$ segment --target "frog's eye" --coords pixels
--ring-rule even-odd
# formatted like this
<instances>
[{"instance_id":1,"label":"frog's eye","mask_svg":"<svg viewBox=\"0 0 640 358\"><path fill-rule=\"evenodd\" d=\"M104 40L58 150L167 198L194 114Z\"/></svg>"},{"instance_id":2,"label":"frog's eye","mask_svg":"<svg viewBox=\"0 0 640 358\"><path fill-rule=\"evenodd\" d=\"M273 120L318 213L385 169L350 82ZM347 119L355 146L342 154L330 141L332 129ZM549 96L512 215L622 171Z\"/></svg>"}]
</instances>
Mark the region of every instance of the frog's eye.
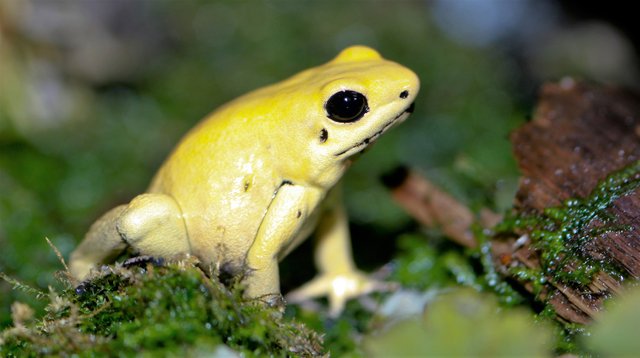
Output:
<instances>
[{"instance_id":1,"label":"frog's eye","mask_svg":"<svg viewBox=\"0 0 640 358\"><path fill-rule=\"evenodd\" d=\"M366 97L361 93L349 90L345 90L333 94L328 100L325 105L328 117L334 121L346 123L347 122L353 122L359 120L363 115L369 111Z\"/></svg>"}]
</instances>

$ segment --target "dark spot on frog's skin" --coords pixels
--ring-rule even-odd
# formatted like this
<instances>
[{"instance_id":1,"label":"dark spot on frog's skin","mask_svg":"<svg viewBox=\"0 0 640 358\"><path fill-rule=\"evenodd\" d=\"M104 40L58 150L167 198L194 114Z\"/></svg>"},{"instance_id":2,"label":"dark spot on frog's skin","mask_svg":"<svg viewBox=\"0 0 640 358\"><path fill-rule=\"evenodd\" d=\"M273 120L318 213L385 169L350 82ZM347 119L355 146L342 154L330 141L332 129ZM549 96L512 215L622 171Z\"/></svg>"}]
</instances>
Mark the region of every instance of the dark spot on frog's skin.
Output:
<instances>
[{"instance_id":1,"label":"dark spot on frog's skin","mask_svg":"<svg viewBox=\"0 0 640 358\"><path fill-rule=\"evenodd\" d=\"M321 132L320 130L320 143L323 143L327 141L328 137L328 132L325 128L322 128Z\"/></svg>"},{"instance_id":2,"label":"dark spot on frog's skin","mask_svg":"<svg viewBox=\"0 0 640 358\"><path fill-rule=\"evenodd\" d=\"M274 191L274 195L277 195L278 192L283 186L288 185L293 185L293 183L289 180L283 180L280 184Z\"/></svg>"},{"instance_id":3,"label":"dark spot on frog's skin","mask_svg":"<svg viewBox=\"0 0 640 358\"><path fill-rule=\"evenodd\" d=\"M296 216L296 218L300 218L301 216L301 212L302 211L298 210Z\"/></svg>"},{"instance_id":4,"label":"dark spot on frog's skin","mask_svg":"<svg viewBox=\"0 0 640 358\"><path fill-rule=\"evenodd\" d=\"M401 99L405 99L409 96L409 92L406 90L405 90L401 92L399 96Z\"/></svg>"},{"instance_id":5,"label":"dark spot on frog's skin","mask_svg":"<svg viewBox=\"0 0 640 358\"><path fill-rule=\"evenodd\" d=\"M244 192L247 192L248 191L250 187L250 183L248 181L244 183Z\"/></svg>"},{"instance_id":6,"label":"dark spot on frog's skin","mask_svg":"<svg viewBox=\"0 0 640 358\"><path fill-rule=\"evenodd\" d=\"M219 226L216 226L215 234L218 240L224 240L225 235L226 231L226 227L222 225L217 225ZM219 249L218 252L221 252Z\"/></svg>"}]
</instances>

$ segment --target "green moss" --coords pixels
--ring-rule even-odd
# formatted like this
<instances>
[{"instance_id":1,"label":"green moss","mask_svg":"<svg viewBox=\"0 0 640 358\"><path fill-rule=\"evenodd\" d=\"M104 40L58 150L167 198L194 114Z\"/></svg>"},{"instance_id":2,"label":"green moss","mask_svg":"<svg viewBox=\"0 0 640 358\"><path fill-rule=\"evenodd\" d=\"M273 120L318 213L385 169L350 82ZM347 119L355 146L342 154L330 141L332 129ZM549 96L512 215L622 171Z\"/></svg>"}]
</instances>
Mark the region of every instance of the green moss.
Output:
<instances>
[{"instance_id":1,"label":"green moss","mask_svg":"<svg viewBox=\"0 0 640 358\"><path fill-rule=\"evenodd\" d=\"M347 304L346 310L337 318L333 319L329 318L318 312L302 309L296 306L292 305L287 308L287 313L299 320L305 322L310 328L323 333L323 338L325 350L330 356L339 357L360 357L364 356L358 344L362 337L371 331L372 313L364 310L357 304L352 301Z\"/></svg>"},{"instance_id":2,"label":"green moss","mask_svg":"<svg viewBox=\"0 0 640 358\"><path fill-rule=\"evenodd\" d=\"M617 263L609 260L596 260L586 254L583 248L586 243L606 232L627 230L627 228L615 225L611 216L607 211L615 200L632 192L640 186L640 160L612 174L597 185L590 195L584 198L573 198L566 201L561 206L546 209L540 214L511 214L494 229L494 235L510 235L527 233L533 247L540 253L540 268L536 269L519 266L511 267L509 272L520 281L531 283L535 294L539 294L550 280L572 287L580 287L589 284L597 272L605 272L615 277L625 278L627 274ZM556 353L584 353L584 349L579 342L590 334L583 325L566 323L556 326ZM547 303L538 316L542 321L556 318L555 309ZM595 218L603 224L596 228L588 227Z\"/></svg>"},{"instance_id":3,"label":"green moss","mask_svg":"<svg viewBox=\"0 0 640 358\"><path fill-rule=\"evenodd\" d=\"M491 231L482 229L478 224L473 227L475 237L478 242L478 247L474 249L469 250L471 255L479 260L482 268L482 275L479 275L479 282L485 290L492 291L496 293L500 303L506 306L515 306L520 305L524 302L524 298L497 272L491 252L491 243L488 235Z\"/></svg>"},{"instance_id":4,"label":"green moss","mask_svg":"<svg viewBox=\"0 0 640 358\"><path fill-rule=\"evenodd\" d=\"M469 267L463 267L469 264L463 260L458 260L453 256L460 255L456 252L450 251L444 254L435 249L432 245L428 245L425 237L417 234L405 234L398 238L398 245L400 252L394 261L395 265L392 280L399 283L404 287L422 290L435 287L440 287L454 284L456 280L454 272L465 273L469 271ZM460 278L461 281L468 281L468 278ZM448 259L445 261L445 254Z\"/></svg>"},{"instance_id":5,"label":"green moss","mask_svg":"<svg viewBox=\"0 0 640 358\"><path fill-rule=\"evenodd\" d=\"M241 291L236 285L230 289L208 277L190 261L158 267L150 265L128 269L117 267L104 272L92 280L75 289L70 288L60 294L52 293L45 317L40 321L34 321L26 325L18 324L2 333L1 356L63 355L96 356L181 355L187 353L210 354L224 346L248 356L285 356L296 355L309 356L321 354L321 340L317 334L303 325L283 318L279 311L256 303L242 300Z\"/></svg>"},{"instance_id":6,"label":"green moss","mask_svg":"<svg viewBox=\"0 0 640 358\"><path fill-rule=\"evenodd\" d=\"M405 234L399 238L399 253L394 261L394 270L391 280L400 283L403 287L421 290L462 285L480 291L495 292L501 304L508 306L514 306L522 304L524 300L522 296L510 286L496 270L494 266L488 233L478 226L474 228L474 235L479 243L478 248L462 250L456 247L442 248L435 248L431 245L426 244L427 238L417 234Z\"/></svg>"},{"instance_id":7,"label":"green moss","mask_svg":"<svg viewBox=\"0 0 640 358\"><path fill-rule=\"evenodd\" d=\"M614 224L611 215L607 211L615 200L632 192L640 186L640 160L611 174L597 185L590 195L584 198L571 198L558 207L549 208L538 214L510 214L490 232L475 229L475 236L480 244L476 252L481 262L485 287L494 289L502 303L522 303L522 297L496 273L491 254L489 237L509 236L527 234L533 248L539 252L541 268L537 269L520 266L510 267L510 274L522 282L529 282L537 296L550 280L574 287L580 287L588 284L597 272L602 271L614 276L625 278L626 272L614 262L605 260L596 260L587 255L584 245L600 235L607 232L627 230L627 228ZM555 349L557 353L574 353L585 352L579 341L590 334L583 325L566 323L555 325L556 335ZM557 314L551 305L546 304L538 315L539 320L554 320ZM596 228L589 227L595 218L603 224Z\"/></svg>"},{"instance_id":8,"label":"green moss","mask_svg":"<svg viewBox=\"0 0 640 358\"><path fill-rule=\"evenodd\" d=\"M625 277L625 271L611 260L596 260L589 256L583 248L585 244L602 234L608 232L625 230L628 228L614 225L611 216L607 210L617 198L627 195L640 186L640 160L610 175L596 186L590 195L585 198L571 198L558 207L548 208L538 214L512 214L496 227L497 234L528 233L533 248L537 249L540 254L541 270L534 270L517 267L512 268L512 274L521 279L532 282L536 293L539 293L548 278L574 287L588 284L596 273L602 271L616 277ZM603 224L596 228L590 228L589 224L596 218Z\"/></svg>"}]
</instances>

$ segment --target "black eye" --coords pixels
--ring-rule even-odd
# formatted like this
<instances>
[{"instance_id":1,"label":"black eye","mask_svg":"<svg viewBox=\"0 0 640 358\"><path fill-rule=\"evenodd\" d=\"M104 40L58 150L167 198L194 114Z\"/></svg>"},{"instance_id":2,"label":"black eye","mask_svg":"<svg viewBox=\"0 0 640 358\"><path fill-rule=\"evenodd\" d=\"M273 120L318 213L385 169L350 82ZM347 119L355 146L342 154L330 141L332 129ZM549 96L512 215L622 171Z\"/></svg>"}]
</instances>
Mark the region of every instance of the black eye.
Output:
<instances>
[{"instance_id":1,"label":"black eye","mask_svg":"<svg viewBox=\"0 0 640 358\"><path fill-rule=\"evenodd\" d=\"M359 120L369 110L366 97L362 94L358 92L347 90L335 93L331 96L325 105L326 110L329 118L335 121L342 122L353 122Z\"/></svg>"}]
</instances>

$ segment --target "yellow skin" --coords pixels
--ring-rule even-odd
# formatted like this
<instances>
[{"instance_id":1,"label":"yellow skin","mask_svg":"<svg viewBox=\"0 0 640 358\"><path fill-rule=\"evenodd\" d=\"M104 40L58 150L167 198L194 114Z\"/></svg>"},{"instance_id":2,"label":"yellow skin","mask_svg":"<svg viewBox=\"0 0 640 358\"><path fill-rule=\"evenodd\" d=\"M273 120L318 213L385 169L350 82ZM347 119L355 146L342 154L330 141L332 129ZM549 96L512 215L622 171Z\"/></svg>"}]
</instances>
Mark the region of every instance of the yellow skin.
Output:
<instances>
[{"instance_id":1,"label":"yellow skin","mask_svg":"<svg viewBox=\"0 0 640 358\"><path fill-rule=\"evenodd\" d=\"M347 220L337 184L350 163L350 158L361 151L384 131L407 118L419 89L419 80L412 71L396 63L385 60L374 50L363 46L354 46L344 50L331 62L302 72L282 82L248 93L214 111L185 136L157 173L146 193L137 196L130 203L113 208L93 224L82 243L71 255L70 270L77 279L85 278L92 267L112 260L128 247L143 255L169 257L183 253L191 254L229 274L242 275L247 297L274 303L280 298L278 262L315 230L317 241L315 260L320 272L314 280L288 295L287 300L295 302L321 295L329 295L331 314L338 315L347 299L386 287L358 272L352 260ZM342 91L355 91L366 97L366 109L356 120L340 121L330 118L334 110L328 104L333 95Z\"/></svg>"}]
</instances>

